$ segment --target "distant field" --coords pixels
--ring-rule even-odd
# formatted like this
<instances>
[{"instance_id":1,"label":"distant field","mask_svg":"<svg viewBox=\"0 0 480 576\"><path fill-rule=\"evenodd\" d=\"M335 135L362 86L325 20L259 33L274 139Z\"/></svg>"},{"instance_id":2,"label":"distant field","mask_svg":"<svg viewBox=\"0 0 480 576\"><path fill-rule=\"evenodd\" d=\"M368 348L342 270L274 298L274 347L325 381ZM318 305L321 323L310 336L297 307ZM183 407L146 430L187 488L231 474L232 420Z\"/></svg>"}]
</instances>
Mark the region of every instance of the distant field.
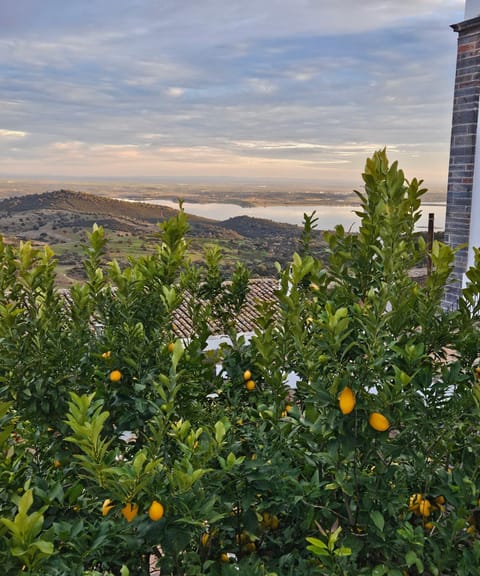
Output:
<instances>
[{"instance_id":1,"label":"distant field","mask_svg":"<svg viewBox=\"0 0 480 576\"><path fill-rule=\"evenodd\" d=\"M137 200L167 199L173 201L180 199L190 202L211 202L230 203L248 206L302 204L321 204L350 203L356 200L356 196L351 189L334 186L322 187L318 184L312 185L293 183L260 185L235 183L229 184L202 184L156 183L152 184L136 183L88 182L73 182L53 180L49 181L14 180L0 179L0 198L30 194L39 194L52 190L65 189L74 190L111 198L129 198ZM446 191L429 191L427 195L429 202L443 202L446 198ZM356 188L361 189L361 181Z\"/></svg>"}]
</instances>

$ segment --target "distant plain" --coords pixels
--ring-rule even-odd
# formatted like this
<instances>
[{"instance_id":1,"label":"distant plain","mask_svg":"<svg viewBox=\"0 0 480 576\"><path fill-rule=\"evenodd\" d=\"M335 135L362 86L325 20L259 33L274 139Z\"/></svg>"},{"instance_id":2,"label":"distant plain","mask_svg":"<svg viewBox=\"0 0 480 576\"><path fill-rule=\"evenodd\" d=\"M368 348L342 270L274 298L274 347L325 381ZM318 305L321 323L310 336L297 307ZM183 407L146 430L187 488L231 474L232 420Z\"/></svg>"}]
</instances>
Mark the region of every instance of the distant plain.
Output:
<instances>
[{"instance_id":1,"label":"distant plain","mask_svg":"<svg viewBox=\"0 0 480 576\"><path fill-rule=\"evenodd\" d=\"M59 189L74 190L111 198L132 199L142 201L165 199L172 201L182 200L193 203L229 203L244 206L258 206L304 204L355 204L358 200L352 189L346 187L298 182L272 183L213 183L151 182L126 182L78 180L26 180L13 179L0 179L0 198L30 194L36 194ZM429 191L424 198L433 203L446 201L446 191ZM362 182L356 188L362 192Z\"/></svg>"},{"instance_id":2,"label":"distant plain","mask_svg":"<svg viewBox=\"0 0 480 576\"><path fill-rule=\"evenodd\" d=\"M50 245L58 259L59 284L66 285L84 276L81 264L84 243L94 223L104 226L108 242L105 255L105 264L115 258L123 266L128 266L130 258L140 257L152 252L158 241L158 224L176 213L175 208L160 206L162 198L168 205L181 199L187 204L225 204L225 217L214 219L207 215L189 215L190 230L187 235L190 258L195 262L202 262L205 248L213 243L221 247L223 255L222 265L227 274L232 271L237 262L245 262L253 276L275 276L275 261L285 266L300 246L301 226L273 221L273 215L260 218L248 216L228 217L228 205L236 204L245 207L272 206L272 213L283 206L297 209L302 205L347 208L360 205L358 198L353 192L340 189L325 191L318 188L286 185L273 185L169 184L5 180L0 180L0 234L9 242L30 241L37 246ZM323 232L321 227L312 234L312 250L320 259L326 256L326 245ZM445 195L430 193L425 194L425 200L430 203L442 203ZM327 229L332 229L337 222L332 223ZM120 199L137 201L125 202Z\"/></svg>"}]
</instances>

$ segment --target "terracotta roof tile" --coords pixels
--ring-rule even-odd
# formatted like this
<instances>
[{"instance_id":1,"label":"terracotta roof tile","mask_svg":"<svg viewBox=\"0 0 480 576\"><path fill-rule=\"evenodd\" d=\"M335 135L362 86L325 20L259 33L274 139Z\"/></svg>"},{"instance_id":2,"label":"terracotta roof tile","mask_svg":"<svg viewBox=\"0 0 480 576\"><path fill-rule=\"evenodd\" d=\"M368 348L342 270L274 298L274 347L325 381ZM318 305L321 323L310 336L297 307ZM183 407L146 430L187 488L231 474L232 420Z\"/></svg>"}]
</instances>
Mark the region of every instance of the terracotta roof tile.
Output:
<instances>
[{"instance_id":1,"label":"terracotta roof tile","mask_svg":"<svg viewBox=\"0 0 480 576\"><path fill-rule=\"evenodd\" d=\"M259 316L258 307L261 303L276 302L276 291L279 287L278 280L271 278L257 278L249 280L249 287L245 302L235 320L238 332L253 332L257 326L256 322ZM174 329L178 337L185 338L190 336L193 328L191 317L189 310L189 295L187 292L182 302L175 312L173 321ZM224 333L221 327L213 318L210 323L210 327L212 334L217 335ZM197 301L196 304L205 307L206 301Z\"/></svg>"}]
</instances>

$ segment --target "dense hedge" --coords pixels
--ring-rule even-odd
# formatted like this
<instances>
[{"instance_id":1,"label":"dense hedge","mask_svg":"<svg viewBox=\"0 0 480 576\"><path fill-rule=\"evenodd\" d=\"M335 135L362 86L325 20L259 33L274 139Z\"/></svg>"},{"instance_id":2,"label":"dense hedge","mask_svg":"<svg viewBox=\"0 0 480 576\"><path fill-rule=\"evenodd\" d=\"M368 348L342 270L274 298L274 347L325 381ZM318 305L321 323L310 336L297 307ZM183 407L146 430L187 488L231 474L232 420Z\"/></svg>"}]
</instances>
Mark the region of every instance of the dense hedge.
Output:
<instances>
[{"instance_id":1,"label":"dense hedge","mask_svg":"<svg viewBox=\"0 0 480 576\"><path fill-rule=\"evenodd\" d=\"M278 302L262 307L256 335L248 342L236 333L234 321L245 299L249 274L240 264L228 284L221 275L219 250L208 248L205 267L191 266L184 237L188 227L184 212L162 226L161 239L154 253L132 261L125 269L102 260L106 240L102 228L94 227L85 250L86 281L61 292L56 286L56 260L49 247L39 251L26 242L14 247L0 242L0 563L6 574L56 575L113 574L147 575L154 564L167 575L390 575L477 575L480 562L480 479L478 324L480 281L480 253L457 311L443 311L440 303L455 253L439 241L430 250L414 231L424 190L418 180L407 181L395 162L390 166L383 150L366 162L359 212L363 222L357 235L338 228L327 236L330 258L325 266L309 254L309 235L315 219L307 216L301 251L279 275ZM175 339L174 312L186 298L194 327L191 339ZM212 316L232 340L216 351L205 350ZM430 257L433 270L423 286L410 279L408 270ZM290 373L298 375L297 389L290 390L285 381Z\"/></svg>"}]
</instances>

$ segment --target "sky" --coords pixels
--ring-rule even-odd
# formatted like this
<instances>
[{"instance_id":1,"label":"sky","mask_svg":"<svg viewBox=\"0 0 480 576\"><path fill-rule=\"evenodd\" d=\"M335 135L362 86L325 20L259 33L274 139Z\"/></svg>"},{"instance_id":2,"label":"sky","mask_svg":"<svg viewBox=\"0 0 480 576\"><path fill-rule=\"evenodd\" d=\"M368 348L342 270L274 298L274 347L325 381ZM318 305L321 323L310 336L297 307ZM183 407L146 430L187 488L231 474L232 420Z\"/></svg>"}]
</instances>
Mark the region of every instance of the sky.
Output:
<instances>
[{"instance_id":1,"label":"sky","mask_svg":"<svg viewBox=\"0 0 480 576\"><path fill-rule=\"evenodd\" d=\"M18 0L0 0L0 178L126 179L131 181L222 182L304 182L324 186L356 186L367 157L385 145L390 159L397 160L409 178L423 178L430 190L446 190L457 38L450 25L464 20L464 0Z\"/></svg>"}]
</instances>

